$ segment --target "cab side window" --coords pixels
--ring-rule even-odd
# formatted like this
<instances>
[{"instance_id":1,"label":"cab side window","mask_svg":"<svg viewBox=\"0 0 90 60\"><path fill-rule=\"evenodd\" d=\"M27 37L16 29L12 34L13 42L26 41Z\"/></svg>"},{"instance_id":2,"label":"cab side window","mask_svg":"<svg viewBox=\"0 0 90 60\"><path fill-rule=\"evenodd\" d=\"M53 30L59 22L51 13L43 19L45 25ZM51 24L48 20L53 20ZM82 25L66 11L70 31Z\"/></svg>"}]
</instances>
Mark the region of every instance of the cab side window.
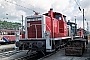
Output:
<instances>
[{"instance_id":1,"label":"cab side window","mask_svg":"<svg viewBox=\"0 0 90 60\"><path fill-rule=\"evenodd\" d=\"M55 18L59 20L61 20L61 16L59 15L55 15Z\"/></svg>"}]
</instances>

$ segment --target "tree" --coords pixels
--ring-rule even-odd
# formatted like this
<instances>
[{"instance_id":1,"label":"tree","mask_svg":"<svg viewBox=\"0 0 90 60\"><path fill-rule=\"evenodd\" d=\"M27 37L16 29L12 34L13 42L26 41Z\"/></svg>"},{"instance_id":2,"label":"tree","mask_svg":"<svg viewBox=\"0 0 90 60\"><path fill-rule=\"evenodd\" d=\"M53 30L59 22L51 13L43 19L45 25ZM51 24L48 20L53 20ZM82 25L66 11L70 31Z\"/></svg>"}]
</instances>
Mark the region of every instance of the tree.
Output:
<instances>
[{"instance_id":1,"label":"tree","mask_svg":"<svg viewBox=\"0 0 90 60\"><path fill-rule=\"evenodd\" d=\"M15 29L19 27L17 26L21 26L21 23L13 22L1 21L0 19L0 29Z\"/></svg>"}]
</instances>

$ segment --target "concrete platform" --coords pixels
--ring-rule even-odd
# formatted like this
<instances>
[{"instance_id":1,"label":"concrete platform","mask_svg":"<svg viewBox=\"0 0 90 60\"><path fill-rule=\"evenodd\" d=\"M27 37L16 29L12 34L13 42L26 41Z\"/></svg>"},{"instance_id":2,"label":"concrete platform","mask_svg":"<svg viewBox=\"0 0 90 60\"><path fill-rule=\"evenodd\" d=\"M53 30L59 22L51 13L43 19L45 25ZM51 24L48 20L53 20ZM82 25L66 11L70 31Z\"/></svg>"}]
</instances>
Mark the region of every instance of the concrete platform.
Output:
<instances>
[{"instance_id":1,"label":"concrete platform","mask_svg":"<svg viewBox=\"0 0 90 60\"><path fill-rule=\"evenodd\" d=\"M15 44L9 44L7 45L0 45L0 52L3 52L9 50L15 49Z\"/></svg>"}]
</instances>

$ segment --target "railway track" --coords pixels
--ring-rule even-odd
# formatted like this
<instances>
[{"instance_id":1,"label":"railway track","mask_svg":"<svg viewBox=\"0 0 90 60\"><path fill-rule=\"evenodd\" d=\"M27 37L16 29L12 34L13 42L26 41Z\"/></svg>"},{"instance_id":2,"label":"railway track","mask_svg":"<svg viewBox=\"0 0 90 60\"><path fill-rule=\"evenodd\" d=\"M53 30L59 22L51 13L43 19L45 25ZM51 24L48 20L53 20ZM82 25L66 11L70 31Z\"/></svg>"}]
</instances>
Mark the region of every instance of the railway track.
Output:
<instances>
[{"instance_id":1,"label":"railway track","mask_svg":"<svg viewBox=\"0 0 90 60\"><path fill-rule=\"evenodd\" d=\"M20 52L21 52L23 51L18 51L12 50L14 51L9 51L1 53L0 52L0 56L1 60L10 60L14 58L15 57L10 58L10 56L12 56Z\"/></svg>"},{"instance_id":2,"label":"railway track","mask_svg":"<svg viewBox=\"0 0 90 60\"><path fill-rule=\"evenodd\" d=\"M28 55L20 57L21 58L17 58L17 60L34 60L35 59L36 60L37 52L32 52L28 54Z\"/></svg>"},{"instance_id":3,"label":"railway track","mask_svg":"<svg viewBox=\"0 0 90 60\"><path fill-rule=\"evenodd\" d=\"M38 60L42 60L46 58L51 56L52 55L53 55L59 51L61 50L59 48L58 50L51 53L49 53L46 55L38 59ZM63 47L62 49L64 49Z\"/></svg>"},{"instance_id":4,"label":"railway track","mask_svg":"<svg viewBox=\"0 0 90 60\"><path fill-rule=\"evenodd\" d=\"M18 51L14 50L13 51L9 51L1 53L0 54L0 60L27 60L29 58L27 57L33 56L35 56L36 52L35 51L28 54L27 55L27 51L25 50ZM32 57L32 58L33 58L34 57Z\"/></svg>"},{"instance_id":5,"label":"railway track","mask_svg":"<svg viewBox=\"0 0 90 60\"><path fill-rule=\"evenodd\" d=\"M42 53L32 52L27 54L27 51L22 50L24 51L18 51L15 50L11 51L0 53L0 60L41 60L50 56L56 53L56 52L51 53L44 56Z\"/></svg>"}]
</instances>

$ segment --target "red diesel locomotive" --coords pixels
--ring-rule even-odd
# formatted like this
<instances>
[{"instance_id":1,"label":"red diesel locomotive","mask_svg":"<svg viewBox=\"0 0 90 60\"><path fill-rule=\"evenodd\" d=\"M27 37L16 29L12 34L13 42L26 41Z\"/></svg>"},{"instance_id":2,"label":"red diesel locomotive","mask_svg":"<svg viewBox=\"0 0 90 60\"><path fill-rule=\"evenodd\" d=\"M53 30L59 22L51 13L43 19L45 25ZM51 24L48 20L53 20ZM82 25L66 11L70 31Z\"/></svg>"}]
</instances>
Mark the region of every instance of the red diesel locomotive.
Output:
<instances>
[{"instance_id":1,"label":"red diesel locomotive","mask_svg":"<svg viewBox=\"0 0 90 60\"><path fill-rule=\"evenodd\" d=\"M61 14L62 13L54 12L53 13L53 9L50 9L50 11L47 11L49 12L42 15L37 15L27 16L25 19L25 34L22 34L22 39L20 39L20 40L16 42L16 46L19 47L19 50L24 50L35 51L40 52L38 51L45 52L52 52L56 50L56 49L61 47L65 45L66 45L66 43L70 40L71 40L72 33L70 31L71 31L68 27L66 20L66 16ZM74 38L78 37L77 38L81 36L75 36ZM69 35L68 33L69 32Z\"/></svg>"}]
</instances>

